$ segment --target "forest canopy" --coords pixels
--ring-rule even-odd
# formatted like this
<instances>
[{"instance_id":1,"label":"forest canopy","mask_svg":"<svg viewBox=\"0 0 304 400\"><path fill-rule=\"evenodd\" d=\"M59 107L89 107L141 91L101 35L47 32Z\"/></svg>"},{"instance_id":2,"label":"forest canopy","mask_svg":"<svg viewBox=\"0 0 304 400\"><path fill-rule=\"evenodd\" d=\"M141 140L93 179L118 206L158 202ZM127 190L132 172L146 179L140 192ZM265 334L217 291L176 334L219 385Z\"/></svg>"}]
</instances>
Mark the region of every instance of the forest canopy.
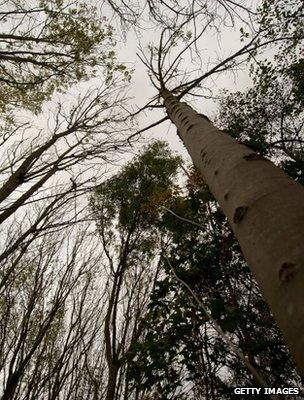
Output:
<instances>
[{"instance_id":1,"label":"forest canopy","mask_svg":"<svg viewBox=\"0 0 304 400\"><path fill-rule=\"evenodd\" d=\"M299 0L234 0L99 0L93 1L71 0L0 0L0 146L1 154L0 205L0 400L82 400L220 400L233 398L233 387L301 388L297 399L303 398L304 359L303 276L304 195L304 113L303 2Z\"/></svg>"}]
</instances>

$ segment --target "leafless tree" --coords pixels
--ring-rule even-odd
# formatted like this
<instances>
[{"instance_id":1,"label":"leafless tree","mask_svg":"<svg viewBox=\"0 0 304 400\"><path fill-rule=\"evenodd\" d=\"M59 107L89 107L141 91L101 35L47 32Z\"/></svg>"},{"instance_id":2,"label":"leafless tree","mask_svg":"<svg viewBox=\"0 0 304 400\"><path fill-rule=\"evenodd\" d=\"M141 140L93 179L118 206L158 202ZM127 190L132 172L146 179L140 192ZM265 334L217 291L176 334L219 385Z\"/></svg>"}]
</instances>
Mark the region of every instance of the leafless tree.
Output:
<instances>
[{"instance_id":1,"label":"leafless tree","mask_svg":"<svg viewBox=\"0 0 304 400\"><path fill-rule=\"evenodd\" d=\"M128 139L132 126L128 123L124 80L112 75L116 68L125 73L124 67L116 63L112 28L89 6L82 2L35 2L12 1L1 4L1 17L4 32L0 34L0 63L2 80L0 130L1 172L0 194L1 234L0 266L1 316L1 399L74 398L89 396L93 399L100 398L105 376L102 338L104 279L99 277L102 255L90 234L92 216L87 206L87 195L108 174L111 167L132 143ZM78 82L98 73L100 79L97 86L95 81L89 89ZM69 88L69 93L61 94Z\"/></svg>"},{"instance_id":2,"label":"leafless tree","mask_svg":"<svg viewBox=\"0 0 304 400\"><path fill-rule=\"evenodd\" d=\"M141 2L137 0L104 0L102 4L108 6L115 16L118 16L124 30L126 27L141 28L145 28L147 18L154 24L163 27L173 29L185 21L192 21L194 27L199 26L203 19L207 17L233 25L236 19L240 19L245 23L249 22L251 16L255 14L255 11L247 1L217 0L207 1L182 0L178 1L172 0L148 0ZM249 17L246 20L245 16Z\"/></svg>"},{"instance_id":3,"label":"leafless tree","mask_svg":"<svg viewBox=\"0 0 304 400\"><path fill-rule=\"evenodd\" d=\"M96 279L100 267L99 263L100 259L92 242L88 243L85 225L79 234L74 227L65 230L64 235L49 234L31 245L27 255L10 276L1 292L1 385L3 389L2 399L29 399L40 398L55 399L64 391L70 391L75 399L77 390L88 390L88 379L83 369L89 355L96 343L102 315L102 292Z\"/></svg>"}]
</instances>

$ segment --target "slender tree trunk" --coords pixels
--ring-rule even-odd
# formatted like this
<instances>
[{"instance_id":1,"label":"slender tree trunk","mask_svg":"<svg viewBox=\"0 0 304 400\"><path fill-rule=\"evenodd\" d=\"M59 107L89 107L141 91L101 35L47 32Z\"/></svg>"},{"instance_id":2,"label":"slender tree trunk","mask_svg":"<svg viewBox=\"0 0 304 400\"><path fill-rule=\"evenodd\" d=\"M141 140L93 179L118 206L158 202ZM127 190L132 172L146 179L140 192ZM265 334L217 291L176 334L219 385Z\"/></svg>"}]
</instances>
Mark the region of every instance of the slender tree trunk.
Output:
<instances>
[{"instance_id":1,"label":"slender tree trunk","mask_svg":"<svg viewBox=\"0 0 304 400\"><path fill-rule=\"evenodd\" d=\"M117 365L114 364L109 367L109 373L107 385L106 400L115 400L116 388L117 390L116 385L119 368L118 365Z\"/></svg>"},{"instance_id":2,"label":"slender tree trunk","mask_svg":"<svg viewBox=\"0 0 304 400\"><path fill-rule=\"evenodd\" d=\"M280 327L300 372L304 375L304 309L303 305L304 293L304 188L289 177L272 163L238 142L226 133L218 129L204 116L194 111L191 107L175 98L168 90L164 89L161 92L168 115L177 128L178 133L193 161L204 177L206 183L225 214L235 234L244 255Z\"/></svg>"}]
</instances>

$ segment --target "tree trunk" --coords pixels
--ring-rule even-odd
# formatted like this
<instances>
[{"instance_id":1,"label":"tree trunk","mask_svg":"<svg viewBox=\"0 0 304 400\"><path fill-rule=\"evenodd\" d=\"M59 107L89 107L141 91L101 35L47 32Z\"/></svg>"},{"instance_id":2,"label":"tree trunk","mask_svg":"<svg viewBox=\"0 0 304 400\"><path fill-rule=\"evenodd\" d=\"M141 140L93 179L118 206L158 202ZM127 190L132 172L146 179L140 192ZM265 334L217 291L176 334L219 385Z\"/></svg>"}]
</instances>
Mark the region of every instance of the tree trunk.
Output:
<instances>
[{"instance_id":1,"label":"tree trunk","mask_svg":"<svg viewBox=\"0 0 304 400\"><path fill-rule=\"evenodd\" d=\"M186 147L195 165L199 169L211 191L227 218L241 247L243 254L257 281L289 346L299 371L304 375L304 309L303 305L304 293L304 188L289 177L272 163L235 140L228 134L218 129L204 116L194 111L191 107L175 98L168 90L164 89L161 92L168 115L177 128L178 134Z\"/></svg>"},{"instance_id":2,"label":"tree trunk","mask_svg":"<svg viewBox=\"0 0 304 400\"><path fill-rule=\"evenodd\" d=\"M106 400L113 400L115 399L116 389L116 385L119 368L118 365L112 364L109 368L109 372L107 386L106 396Z\"/></svg>"}]
</instances>

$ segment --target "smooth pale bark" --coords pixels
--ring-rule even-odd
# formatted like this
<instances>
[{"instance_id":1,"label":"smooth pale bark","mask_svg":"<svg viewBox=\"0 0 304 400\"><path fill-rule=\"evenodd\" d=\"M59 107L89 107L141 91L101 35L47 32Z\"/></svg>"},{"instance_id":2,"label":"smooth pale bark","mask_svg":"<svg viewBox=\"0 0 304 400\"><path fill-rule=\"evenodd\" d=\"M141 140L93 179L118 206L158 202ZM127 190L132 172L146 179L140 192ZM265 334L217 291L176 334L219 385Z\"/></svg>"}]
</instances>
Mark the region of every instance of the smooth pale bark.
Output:
<instances>
[{"instance_id":1,"label":"smooth pale bark","mask_svg":"<svg viewBox=\"0 0 304 400\"><path fill-rule=\"evenodd\" d=\"M182 103L167 90L161 92L168 115L177 128L178 134L188 151L195 165L199 169L211 191L227 218L236 236L245 258L259 285L264 296L268 303L290 349L299 371L304 375L304 188L290 178L276 166L213 125L206 117L196 112L187 104Z\"/></svg>"}]
</instances>

